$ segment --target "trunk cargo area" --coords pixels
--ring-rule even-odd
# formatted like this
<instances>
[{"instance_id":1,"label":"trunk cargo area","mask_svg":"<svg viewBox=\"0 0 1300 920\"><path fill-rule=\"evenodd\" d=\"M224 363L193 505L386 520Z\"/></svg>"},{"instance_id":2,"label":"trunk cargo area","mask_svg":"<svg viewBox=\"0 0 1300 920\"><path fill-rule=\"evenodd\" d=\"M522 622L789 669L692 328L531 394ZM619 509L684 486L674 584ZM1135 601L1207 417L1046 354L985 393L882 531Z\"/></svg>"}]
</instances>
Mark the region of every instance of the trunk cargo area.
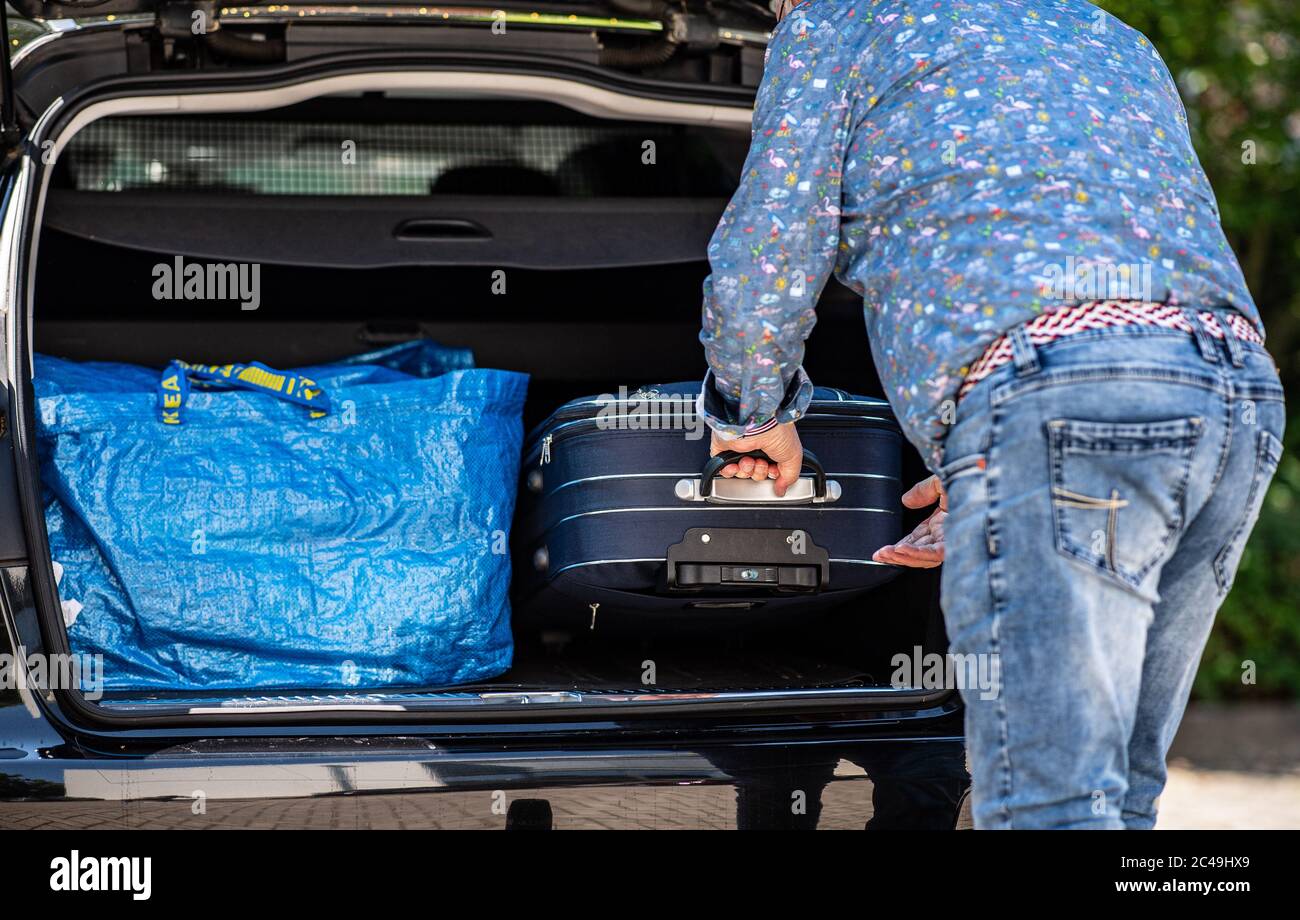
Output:
<instances>
[{"instance_id":1,"label":"trunk cargo area","mask_svg":"<svg viewBox=\"0 0 1300 920\"><path fill-rule=\"evenodd\" d=\"M220 189L90 191L66 171L51 186L35 275L34 350L74 360L120 361L161 368L173 359L214 364L258 361L279 369L323 362L417 337L472 349L478 366L530 374L523 429L530 430L568 399L667 382L700 379L706 370L699 335L701 284L709 269L703 258L655 263L505 267L508 297L495 288L497 269L478 256L466 264L385 264L341 266L300 263L290 251L296 246L270 243L260 269L260 304L251 312L227 301L160 304L151 296L154 266L176 258L162 224L152 247L114 233L96 233L105 204L115 205L126 220L134 209L168 209L172 228L183 237L231 202ZM606 633L599 623L564 629L516 629L514 665L491 681L451 688L410 688L409 692L565 691L645 694L889 687L894 655L944 650L936 570L912 571L844 604L753 629L738 615L733 626L704 631L647 630L644 634ZM806 366L815 383L870 396L882 396L871 362L859 297L833 283L822 297L818 322L809 343ZM369 199L373 212L391 205L397 226L419 205L440 216L496 204L494 234L521 240L546 233L509 223L529 220L520 195L458 195L454 189L442 197ZM303 223L302 234L346 234L351 214L348 196L314 196L312 219L337 222L330 232ZM905 445L900 491L926 474L917 454ZM700 199L711 223L726 200L717 195ZM301 207L302 199L261 197L259 201ZM648 238L661 233L651 221L635 225ZM919 519L909 511L903 519L904 533ZM163 700L168 693L123 695ZM438 246L448 224L434 225ZM221 248L219 241L206 248L210 258Z\"/></svg>"}]
</instances>

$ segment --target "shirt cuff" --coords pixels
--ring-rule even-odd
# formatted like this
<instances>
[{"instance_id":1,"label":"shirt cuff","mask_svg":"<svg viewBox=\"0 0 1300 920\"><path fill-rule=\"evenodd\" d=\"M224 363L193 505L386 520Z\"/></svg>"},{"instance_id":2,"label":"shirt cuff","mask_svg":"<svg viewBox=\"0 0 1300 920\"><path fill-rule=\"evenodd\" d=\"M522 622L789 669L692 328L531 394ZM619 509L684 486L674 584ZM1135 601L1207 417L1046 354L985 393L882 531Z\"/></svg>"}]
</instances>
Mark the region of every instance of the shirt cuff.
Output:
<instances>
[{"instance_id":1,"label":"shirt cuff","mask_svg":"<svg viewBox=\"0 0 1300 920\"><path fill-rule=\"evenodd\" d=\"M707 373L696 406L697 413L724 441L759 435L780 424L796 421L804 415L813 395L813 385L805 370L801 366L791 379L782 402L774 414L767 417L753 417L743 420L738 417L738 404L719 392L712 369Z\"/></svg>"}]
</instances>

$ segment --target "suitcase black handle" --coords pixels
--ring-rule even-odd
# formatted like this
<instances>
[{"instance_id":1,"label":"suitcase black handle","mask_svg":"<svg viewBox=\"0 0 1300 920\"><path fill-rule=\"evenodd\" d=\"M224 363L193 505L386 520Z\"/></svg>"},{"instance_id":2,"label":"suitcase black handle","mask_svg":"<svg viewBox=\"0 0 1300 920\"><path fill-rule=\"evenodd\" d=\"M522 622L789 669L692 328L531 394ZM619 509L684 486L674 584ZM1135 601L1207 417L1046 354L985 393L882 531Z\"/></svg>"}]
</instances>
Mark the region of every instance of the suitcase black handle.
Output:
<instances>
[{"instance_id":1,"label":"suitcase black handle","mask_svg":"<svg viewBox=\"0 0 1300 920\"><path fill-rule=\"evenodd\" d=\"M725 451L708 459L702 470L698 488L699 498L707 501L713 494L714 481L722 468L745 457L751 457L773 463L771 459L761 450L747 452ZM828 501L828 485L825 469L815 454L805 450L803 454L803 466L813 472L813 501L819 503ZM829 499L833 501L838 496L833 496ZM760 497L754 501L764 501Z\"/></svg>"}]
</instances>

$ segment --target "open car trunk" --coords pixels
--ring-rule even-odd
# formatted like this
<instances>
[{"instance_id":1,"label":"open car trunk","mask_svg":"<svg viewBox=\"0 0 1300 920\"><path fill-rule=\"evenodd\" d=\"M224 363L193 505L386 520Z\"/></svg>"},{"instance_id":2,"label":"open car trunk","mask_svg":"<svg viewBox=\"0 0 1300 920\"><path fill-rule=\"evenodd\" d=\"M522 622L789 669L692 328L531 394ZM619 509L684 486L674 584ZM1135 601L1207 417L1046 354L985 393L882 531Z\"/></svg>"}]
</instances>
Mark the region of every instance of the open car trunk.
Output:
<instances>
[{"instance_id":1,"label":"open car trunk","mask_svg":"<svg viewBox=\"0 0 1300 920\"><path fill-rule=\"evenodd\" d=\"M418 337L472 349L478 366L529 373L525 431L567 399L669 381L699 379L706 370L698 337L705 243L740 173L748 131L599 118L547 103L446 102L372 96L322 99L275 111L235 116L115 117L92 123L62 153L45 201L34 284L34 350L76 360L123 361L161 368L174 358L209 363L258 361L281 369L317 363ZM600 629L516 632L514 663L507 673L486 682L445 688L322 690L112 693L101 704L124 712L181 706L196 713L233 706L276 708L350 699L379 707L420 701L449 705L584 698L680 699L701 694L740 699L765 694L890 688L894 655L942 647L936 570L910 572L838 609L760 629L609 634ZM822 299L806 365L815 382L867 395L881 395L865 338L860 298L832 283ZM257 262L261 273L256 310L228 300L159 305L151 294L154 265L186 259ZM925 475L920 459L908 447L903 474L908 482ZM354 173L333 166L350 141L358 157Z\"/></svg>"}]
</instances>

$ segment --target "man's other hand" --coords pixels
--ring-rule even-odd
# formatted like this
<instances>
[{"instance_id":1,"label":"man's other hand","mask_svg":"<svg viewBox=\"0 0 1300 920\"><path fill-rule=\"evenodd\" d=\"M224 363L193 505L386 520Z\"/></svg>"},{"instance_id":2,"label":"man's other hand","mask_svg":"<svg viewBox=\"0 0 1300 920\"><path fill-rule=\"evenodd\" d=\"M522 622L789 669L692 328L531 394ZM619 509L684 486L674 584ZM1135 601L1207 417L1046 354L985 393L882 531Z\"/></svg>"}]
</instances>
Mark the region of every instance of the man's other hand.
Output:
<instances>
[{"instance_id":1,"label":"man's other hand","mask_svg":"<svg viewBox=\"0 0 1300 920\"><path fill-rule=\"evenodd\" d=\"M788 488L798 481L801 469L803 451L795 425L791 422L779 425L758 435L729 441L720 439L715 432L712 437L710 455L714 456L727 451L743 452L762 451L772 461L747 457L723 467L719 474L727 478L774 479L774 490L778 496L784 496Z\"/></svg>"},{"instance_id":2,"label":"man's other hand","mask_svg":"<svg viewBox=\"0 0 1300 920\"><path fill-rule=\"evenodd\" d=\"M907 537L895 544L882 547L873 554L873 561L902 566L928 568L939 566L944 560L944 532L948 508L948 498L938 477L932 476L911 488L902 498L902 502L907 508L918 509L927 507L938 501L938 506L932 514L918 525Z\"/></svg>"}]
</instances>

